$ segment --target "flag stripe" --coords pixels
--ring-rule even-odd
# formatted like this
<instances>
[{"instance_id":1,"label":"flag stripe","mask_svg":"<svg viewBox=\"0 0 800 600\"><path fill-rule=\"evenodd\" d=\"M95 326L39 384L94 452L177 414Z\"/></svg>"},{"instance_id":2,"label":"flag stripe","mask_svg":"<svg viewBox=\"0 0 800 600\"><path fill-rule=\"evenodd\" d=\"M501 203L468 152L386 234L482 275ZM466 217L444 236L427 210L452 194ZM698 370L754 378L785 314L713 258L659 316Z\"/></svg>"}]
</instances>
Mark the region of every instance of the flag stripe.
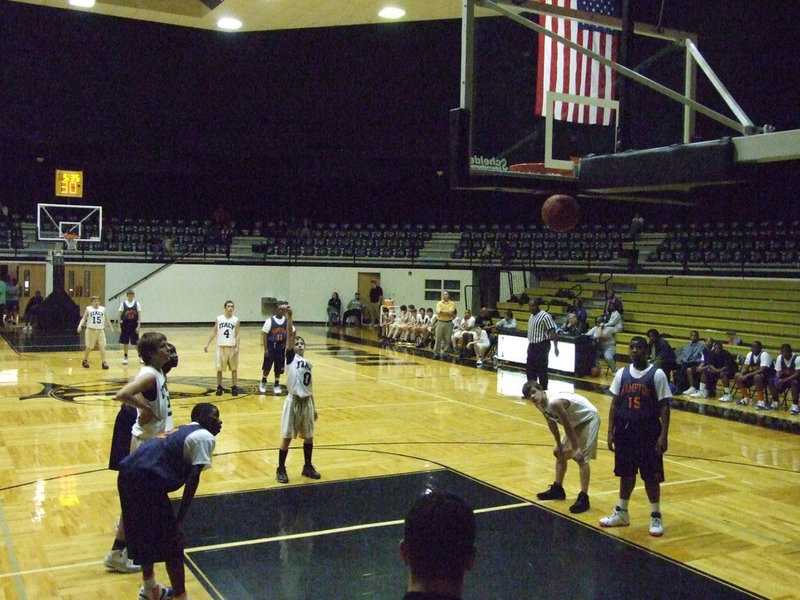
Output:
<instances>
[{"instance_id":1,"label":"flag stripe","mask_svg":"<svg viewBox=\"0 0 800 600\"><path fill-rule=\"evenodd\" d=\"M612 69L565 45L547 36L539 34L539 51L536 106L536 114L546 116L545 94L550 91L611 100L615 98L615 89L616 74ZM577 43L584 47L612 60L616 60L618 53L618 36L608 31L587 27L574 21L541 14L539 21L543 27ZM613 123L614 110L582 104L555 102L553 109L554 118L572 122L609 125ZM613 0L539 0L551 5L614 15L615 7Z\"/></svg>"}]
</instances>

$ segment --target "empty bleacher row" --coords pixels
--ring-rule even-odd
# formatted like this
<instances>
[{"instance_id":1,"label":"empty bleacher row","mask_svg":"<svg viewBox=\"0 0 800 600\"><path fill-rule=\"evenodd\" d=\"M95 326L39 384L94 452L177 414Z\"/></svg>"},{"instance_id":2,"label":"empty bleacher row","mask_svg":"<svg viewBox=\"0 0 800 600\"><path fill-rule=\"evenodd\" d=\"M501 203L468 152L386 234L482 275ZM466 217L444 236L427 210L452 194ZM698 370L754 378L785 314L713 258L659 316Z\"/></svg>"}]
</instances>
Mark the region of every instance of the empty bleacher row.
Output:
<instances>
[{"instance_id":1,"label":"empty bleacher row","mask_svg":"<svg viewBox=\"0 0 800 600\"><path fill-rule=\"evenodd\" d=\"M573 230L565 232L556 232L543 225L507 224L502 227L498 225L464 229L454 254L454 258L481 259L486 260L499 259L506 263L522 262L527 264L533 261L549 261L604 262L615 261L621 258L626 235L623 228L615 224L604 225L598 224L582 224Z\"/></svg>"},{"instance_id":2,"label":"empty bleacher row","mask_svg":"<svg viewBox=\"0 0 800 600\"><path fill-rule=\"evenodd\" d=\"M703 265L738 265L745 264L758 265L767 264L795 266L800 262L800 221L785 222L781 220L769 221L727 222L723 221L687 224L676 224L664 232L665 236L654 252L650 253L648 261L654 263L673 263Z\"/></svg>"}]
</instances>

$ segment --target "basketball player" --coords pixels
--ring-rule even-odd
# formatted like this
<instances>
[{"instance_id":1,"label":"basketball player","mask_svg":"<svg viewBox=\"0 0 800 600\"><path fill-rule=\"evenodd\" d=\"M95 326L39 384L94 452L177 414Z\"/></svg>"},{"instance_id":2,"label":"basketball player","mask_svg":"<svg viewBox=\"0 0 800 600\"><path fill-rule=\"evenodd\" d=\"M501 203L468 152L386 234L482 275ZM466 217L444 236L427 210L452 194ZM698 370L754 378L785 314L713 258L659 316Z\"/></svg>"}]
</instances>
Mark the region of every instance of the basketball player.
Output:
<instances>
[{"instance_id":1,"label":"basketball player","mask_svg":"<svg viewBox=\"0 0 800 600\"><path fill-rule=\"evenodd\" d=\"M222 376L224 370L230 369L232 382L231 395L236 397L240 391L237 385L238 381L238 363L240 343L240 330L238 317L233 315L235 306L233 301L227 300L224 305L224 314L217 316L215 322L212 326L212 332L204 348L204 352L208 352L208 347L215 337L217 349L215 359L217 383L216 396L223 395Z\"/></svg>"},{"instance_id":2,"label":"basketball player","mask_svg":"<svg viewBox=\"0 0 800 600\"><path fill-rule=\"evenodd\" d=\"M173 428L172 410L165 376L173 366L177 366L178 359L175 347L169 343L163 334L149 331L138 341L137 350L144 363L135 377L116 394L116 398L122 405L116 419L112 441L109 468L118 471L120 462L144 442ZM111 549L103 562L106 567L114 571L126 573L142 570L127 555L125 530L121 518L117 523L115 538Z\"/></svg>"},{"instance_id":3,"label":"basketball player","mask_svg":"<svg viewBox=\"0 0 800 600\"><path fill-rule=\"evenodd\" d=\"M647 341L642 336L635 336L630 340L629 349L631 364L617 371L609 389L613 395L609 413L608 447L615 455L615 475L620 478L619 502L611 516L600 519L600 526L605 527L626 526L630 524L628 504L636 482L637 472L641 475L650 504L651 516L649 534L656 537L663 535L663 522L660 510L660 483L664 481L663 455L667 450L672 395L667 377L663 370L647 361L648 347Z\"/></svg>"},{"instance_id":4,"label":"basketball player","mask_svg":"<svg viewBox=\"0 0 800 600\"><path fill-rule=\"evenodd\" d=\"M100 353L103 369L108 369L109 367L106 361L105 346L106 346L105 327L108 326L115 332L113 324L109 320L105 312L105 307L100 305L100 300L99 296L91 296L91 305L87 306L77 328L79 334L84 324L86 325L85 340L85 347L82 365L85 368L89 368L89 364L88 360L89 352L97 346Z\"/></svg>"},{"instance_id":5,"label":"basketball player","mask_svg":"<svg viewBox=\"0 0 800 600\"><path fill-rule=\"evenodd\" d=\"M126 300L121 301L119 309L119 316L118 320L120 327L120 334L119 343L123 345L123 356L122 365L128 365L128 352L129 344L137 344L139 340L139 336L141 324L141 307L138 301L135 300L135 295L133 290L126 291Z\"/></svg>"},{"instance_id":6,"label":"basketball player","mask_svg":"<svg viewBox=\"0 0 800 600\"><path fill-rule=\"evenodd\" d=\"M286 354L287 384L287 397L284 403L281 428L282 439L279 450L279 462L276 472L276 478L279 483L285 484L289 481L285 465L291 440L298 437L303 438L304 465L302 471L303 476L313 479L320 479L321 475L316 470L311 462L313 449L314 425L318 417L312 391L312 364L304 357L305 343L303 338L297 335L292 323L292 309L287 305L282 305L287 317L287 345L289 349Z\"/></svg>"},{"instance_id":7,"label":"basketball player","mask_svg":"<svg viewBox=\"0 0 800 600\"><path fill-rule=\"evenodd\" d=\"M569 509L574 514L585 512L590 508L588 493L590 478L590 459L596 458L600 418L596 407L586 398L577 394L566 392L547 392L537 383L529 381L523 385L522 392L523 397L531 400L544 416L550 430L556 441L553 453L556 459L555 481L547 491L537 494L539 500L564 500L566 496L563 484L569 458L573 459L579 466L581 490L575 502ZM561 424L564 430L562 437L557 424Z\"/></svg>"},{"instance_id":8,"label":"basketball player","mask_svg":"<svg viewBox=\"0 0 800 600\"><path fill-rule=\"evenodd\" d=\"M274 365L274 378L273 395L281 395L280 378L285 369L285 362L287 331L287 319L284 313L284 305L279 305L276 310L276 314L265 321L261 333L261 343L264 350L264 356L262 366L262 378L259 387L260 394L266 393L268 376Z\"/></svg>"}]
</instances>

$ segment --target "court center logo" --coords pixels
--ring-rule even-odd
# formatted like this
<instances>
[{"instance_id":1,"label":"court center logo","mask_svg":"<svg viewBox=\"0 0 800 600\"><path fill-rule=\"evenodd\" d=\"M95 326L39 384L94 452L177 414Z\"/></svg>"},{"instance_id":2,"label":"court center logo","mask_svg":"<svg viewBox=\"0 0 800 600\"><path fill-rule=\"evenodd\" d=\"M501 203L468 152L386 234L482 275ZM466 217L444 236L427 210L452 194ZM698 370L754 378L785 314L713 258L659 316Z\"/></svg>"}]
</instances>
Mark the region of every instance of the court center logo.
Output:
<instances>
[{"instance_id":1,"label":"court center logo","mask_svg":"<svg viewBox=\"0 0 800 600\"><path fill-rule=\"evenodd\" d=\"M52 398L63 402L84 403L113 400L116 393L121 387L127 383L128 379L108 379L104 380L67 384L53 383L41 383L43 390L31 395L20 397L20 401L37 398ZM169 377L168 382L171 403L174 404L178 401L185 400L193 402L204 401L211 397L218 399L215 395L216 387L216 379L208 377Z\"/></svg>"}]
</instances>

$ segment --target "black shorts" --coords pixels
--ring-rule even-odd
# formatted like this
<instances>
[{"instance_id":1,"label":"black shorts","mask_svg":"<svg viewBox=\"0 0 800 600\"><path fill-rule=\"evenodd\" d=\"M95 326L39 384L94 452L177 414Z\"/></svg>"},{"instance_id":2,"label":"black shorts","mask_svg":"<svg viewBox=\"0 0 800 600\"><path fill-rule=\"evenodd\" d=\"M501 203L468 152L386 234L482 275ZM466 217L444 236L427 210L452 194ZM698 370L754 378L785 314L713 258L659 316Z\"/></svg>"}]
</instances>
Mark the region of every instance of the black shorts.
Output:
<instances>
[{"instance_id":1,"label":"black shorts","mask_svg":"<svg viewBox=\"0 0 800 600\"><path fill-rule=\"evenodd\" d=\"M614 427L615 465L614 474L619 477L634 477L639 473L644 481L660 482L664 482L663 454L656 449L656 444L661 431L660 421L629 421L615 418Z\"/></svg>"},{"instance_id":2,"label":"black shorts","mask_svg":"<svg viewBox=\"0 0 800 600\"><path fill-rule=\"evenodd\" d=\"M269 356L265 353L262 365L262 372L268 374L271 369L273 364L275 365L275 370L274 372L276 377L284 373L285 369L285 363L286 347L285 342L267 342L267 347L269 354Z\"/></svg>"},{"instance_id":3,"label":"black shorts","mask_svg":"<svg viewBox=\"0 0 800 600\"><path fill-rule=\"evenodd\" d=\"M139 335L136 330L138 323L134 322L130 324L126 322L121 323L119 343L124 344L137 344L139 339Z\"/></svg>"},{"instance_id":4,"label":"black shorts","mask_svg":"<svg viewBox=\"0 0 800 600\"><path fill-rule=\"evenodd\" d=\"M183 556L183 543L167 490L149 485L143 474L123 468L118 475L118 488L126 537L129 558L133 559L137 564L151 564L165 561Z\"/></svg>"}]
</instances>

